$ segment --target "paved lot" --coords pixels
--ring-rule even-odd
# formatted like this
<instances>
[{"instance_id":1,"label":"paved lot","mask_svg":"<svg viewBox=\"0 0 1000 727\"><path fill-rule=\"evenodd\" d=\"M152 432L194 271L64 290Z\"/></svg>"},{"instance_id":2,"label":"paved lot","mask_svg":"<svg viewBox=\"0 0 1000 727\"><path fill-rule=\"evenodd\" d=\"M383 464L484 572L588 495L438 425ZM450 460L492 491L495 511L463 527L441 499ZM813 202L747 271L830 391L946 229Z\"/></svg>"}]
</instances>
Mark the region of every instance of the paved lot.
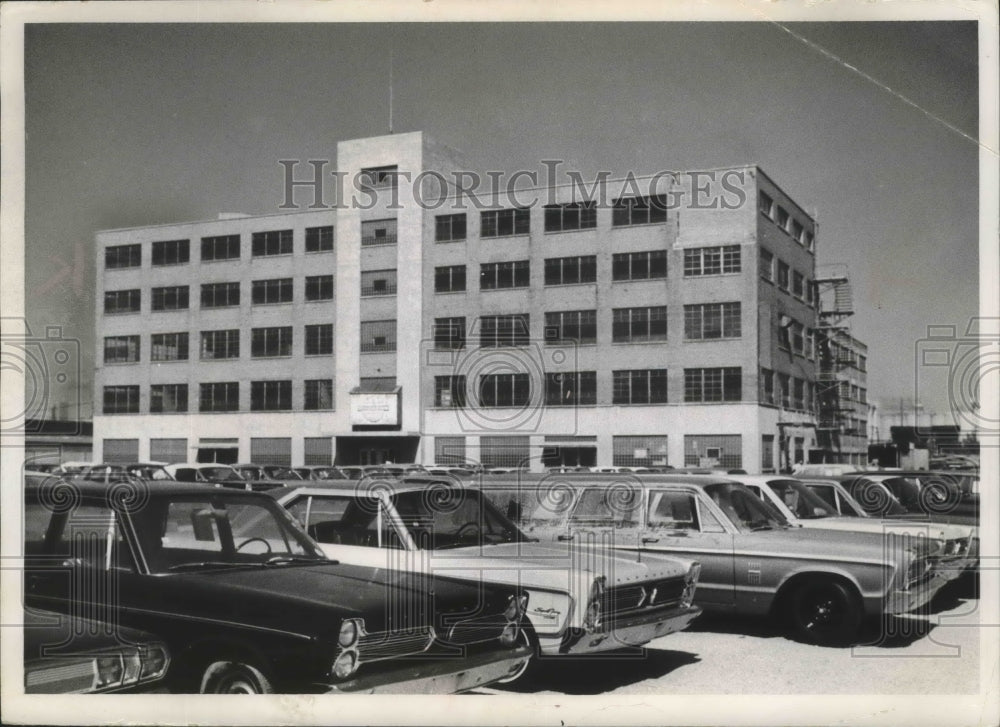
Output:
<instances>
[{"instance_id":1,"label":"paved lot","mask_svg":"<svg viewBox=\"0 0 1000 727\"><path fill-rule=\"evenodd\" d=\"M782 636L779 626L763 620L701 616L688 630L653 641L642 654L550 661L530 683L480 691L492 693L557 694L587 695L614 694L965 694L978 692L980 663L978 603L974 579L966 578L954 582L941 591L925 612L892 619L887 625L894 635L878 643L878 624L870 624L868 640L871 645L848 648L826 648L797 643Z\"/></svg>"}]
</instances>

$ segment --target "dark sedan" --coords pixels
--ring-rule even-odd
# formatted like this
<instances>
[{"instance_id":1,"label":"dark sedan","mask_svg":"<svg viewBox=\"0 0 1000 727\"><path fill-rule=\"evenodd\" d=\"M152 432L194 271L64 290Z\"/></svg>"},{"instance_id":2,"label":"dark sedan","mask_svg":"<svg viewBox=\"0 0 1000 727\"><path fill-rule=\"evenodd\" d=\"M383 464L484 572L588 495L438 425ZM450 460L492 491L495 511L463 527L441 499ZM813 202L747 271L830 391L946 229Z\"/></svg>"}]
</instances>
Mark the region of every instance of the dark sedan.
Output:
<instances>
[{"instance_id":1,"label":"dark sedan","mask_svg":"<svg viewBox=\"0 0 1000 727\"><path fill-rule=\"evenodd\" d=\"M218 693L319 692L456 692L487 684L523 667L529 652L517 646L526 599L512 590L375 568L341 565L329 559L272 498L261 494L208 486L162 483L155 487L107 486L50 479L25 483L25 596L27 605L123 625L158 633L173 657L166 681L174 691Z\"/></svg>"}]
</instances>

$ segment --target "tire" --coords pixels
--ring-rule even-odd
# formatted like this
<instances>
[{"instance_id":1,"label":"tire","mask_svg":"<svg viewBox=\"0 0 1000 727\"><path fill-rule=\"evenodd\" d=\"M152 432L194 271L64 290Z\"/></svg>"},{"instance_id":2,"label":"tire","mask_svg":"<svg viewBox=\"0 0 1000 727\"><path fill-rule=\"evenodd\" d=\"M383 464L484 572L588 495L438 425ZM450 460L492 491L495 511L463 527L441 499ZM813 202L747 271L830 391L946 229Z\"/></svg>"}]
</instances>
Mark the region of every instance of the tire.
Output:
<instances>
[{"instance_id":1,"label":"tire","mask_svg":"<svg viewBox=\"0 0 1000 727\"><path fill-rule=\"evenodd\" d=\"M852 588L837 580L831 579L812 579L796 586L789 596L787 604L787 615L792 635L798 640L813 644L831 646L848 644L857 638L863 619L863 613L859 598Z\"/></svg>"},{"instance_id":2,"label":"tire","mask_svg":"<svg viewBox=\"0 0 1000 727\"><path fill-rule=\"evenodd\" d=\"M520 631L519 641L519 645L526 645L532 648L532 656L514 673L504 678L497 681L496 684L511 684L534 674L537 672L538 664L539 648L537 642L529 626L523 626Z\"/></svg>"},{"instance_id":3,"label":"tire","mask_svg":"<svg viewBox=\"0 0 1000 727\"><path fill-rule=\"evenodd\" d=\"M201 679L200 693L207 694L268 694L273 693L273 686L266 676L257 668L245 663L225 661L211 662L206 668Z\"/></svg>"}]
</instances>

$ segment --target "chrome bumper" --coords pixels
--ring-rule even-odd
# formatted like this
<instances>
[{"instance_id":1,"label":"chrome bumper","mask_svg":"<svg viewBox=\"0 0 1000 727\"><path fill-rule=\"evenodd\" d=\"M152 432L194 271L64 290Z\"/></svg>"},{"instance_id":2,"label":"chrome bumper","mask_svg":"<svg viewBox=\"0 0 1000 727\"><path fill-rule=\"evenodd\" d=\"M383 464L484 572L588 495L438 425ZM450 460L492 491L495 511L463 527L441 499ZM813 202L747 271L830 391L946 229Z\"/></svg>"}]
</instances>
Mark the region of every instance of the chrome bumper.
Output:
<instances>
[{"instance_id":1,"label":"chrome bumper","mask_svg":"<svg viewBox=\"0 0 1000 727\"><path fill-rule=\"evenodd\" d=\"M540 646L543 654L563 654L576 655L606 651L633 646L640 646L660 637L685 629L703 610L697 605L681 609L671 609L663 611L616 617L605 624L605 628L589 633L585 633L567 647L560 639L552 640L540 639Z\"/></svg>"},{"instance_id":2,"label":"chrome bumper","mask_svg":"<svg viewBox=\"0 0 1000 727\"><path fill-rule=\"evenodd\" d=\"M403 659L399 668L333 685L327 685L327 694L448 694L461 692L491 684L517 671L532 657L532 649L526 645L514 649L458 658L448 656L435 661L432 657L421 658L418 662Z\"/></svg>"},{"instance_id":3,"label":"chrome bumper","mask_svg":"<svg viewBox=\"0 0 1000 727\"><path fill-rule=\"evenodd\" d=\"M883 606L883 612L890 614L900 614L907 613L927 604L934 596L941 587L952 579L948 574L934 569L927 580L906 590L896 589L887 597Z\"/></svg>"}]
</instances>

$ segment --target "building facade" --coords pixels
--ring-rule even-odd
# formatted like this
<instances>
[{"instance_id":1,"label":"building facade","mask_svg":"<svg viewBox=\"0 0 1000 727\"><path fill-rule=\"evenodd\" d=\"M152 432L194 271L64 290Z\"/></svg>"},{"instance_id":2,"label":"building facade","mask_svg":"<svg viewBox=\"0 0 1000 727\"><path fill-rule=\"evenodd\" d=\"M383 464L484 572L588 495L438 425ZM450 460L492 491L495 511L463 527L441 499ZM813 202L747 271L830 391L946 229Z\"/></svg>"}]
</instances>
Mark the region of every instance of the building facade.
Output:
<instances>
[{"instance_id":1,"label":"building facade","mask_svg":"<svg viewBox=\"0 0 1000 727\"><path fill-rule=\"evenodd\" d=\"M810 461L864 465L868 464L869 426L870 405L868 400L867 379L868 347L845 331L831 330L819 340L819 364L817 389L818 409L818 447Z\"/></svg>"},{"instance_id":2,"label":"building facade","mask_svg":"<svg viewBox=\"0 0 1000 727\"><path fill-rule=\"evenodd\" d=\"M478 461L488 466L615 465L718 466L770 472L807 461L817 445L816 226L814 220L756 166L512 189L513 193L489 194L463 186L461 156L416 132L339 143L338 173L346 182L334 205L286 213L98 232L98 294L95 451L106 460L241 461L290 464Z\"/></svg>"}]
</instances>

